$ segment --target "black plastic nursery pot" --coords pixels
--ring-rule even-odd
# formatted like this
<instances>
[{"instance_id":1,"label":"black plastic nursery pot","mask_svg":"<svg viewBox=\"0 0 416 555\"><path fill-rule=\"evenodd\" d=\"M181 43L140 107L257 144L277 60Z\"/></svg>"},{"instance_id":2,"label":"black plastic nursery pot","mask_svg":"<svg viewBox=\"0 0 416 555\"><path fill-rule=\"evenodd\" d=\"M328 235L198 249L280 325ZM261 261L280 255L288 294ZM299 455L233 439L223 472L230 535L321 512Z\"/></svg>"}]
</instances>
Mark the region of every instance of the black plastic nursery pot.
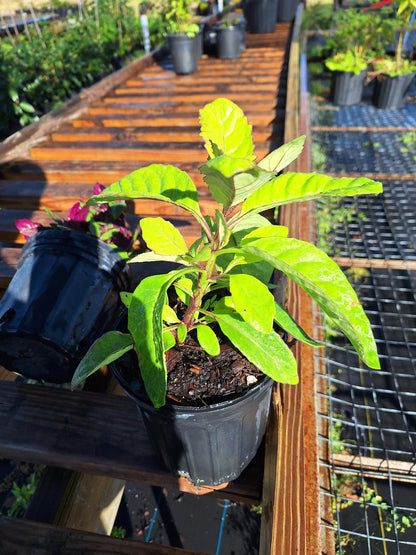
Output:
<instances>
[{"instance_id":1,"label":"black plastic nursery pot","mask_svg":"<svg viewBox=\"0 0 416 555\"><path fill-rule=\"evenodd\" d=\"M217 54L218 58L223 59L234 59L239 58L240 54L241 40L241 29L237 26L230 27L219 27L217 31Z\"/></svg>"},{"instance_id":2,"label":"black plastic nursery pot","mask_svg":"<svg viewBox=\"0 0 416 555\"><path fill-rule=\"evenodd\" d=\"M244 13L247 24L248 33L256 34L271 33L275 30L277 18L277 13L278 5L277 0L246 0L244 4Z\"/></svg>"},{"instance_id":3,"label":"black plastic nursery pot","mask_svg":"<svg viewBox=\"0 0 416 555\"><path fill-rule=\"evenodd\" d=\"M0 365L25 377L55 383L69 382L78 363L94 340L112 327L121 307L120 292L130 290L130 274L127 264L112 247L88 235L74 231L49 229L39 232L28 240L23 247L17 270L0 303Z\"/></svg>"},{"instance_id":4,"label":"black plastic nursery pot","mask_svg":"<svg viewBox=\"0 0 416 555\"><path fill-rule=\"evenodd\" d=\"M181 75L185 75L193 73L197 71L197 65L201 52L200 42L202 40L198 34L193 37L189 37L186 35L172 34L168 36L169 49L172 57L173 68L176 74Z\"/></svg>"},{"instance_id":5,"label":"black plastic nursery pot","mask_svg":"<svg viewBox=\"0 0 416 555\"><path fill-rule=\"evenodd\" d=\"M278 0L277 21L280 22L288 22L293 20L295 16L297 8L299 4L299 0Z\"/></svg>"},{"instance_id":6,"label":"black plastic nursery pot","mask_svg":"<svg viewBox=\"0 0 416 555\"><path fill-rule=\"evenodd\" d=\"M416 74L414 71L413 73L405 75L400 75L392 77L385 75L379 75L376 80L373 97L373 105L378 108L383 109L397 109L402 108L405 102L406 95L412 83L413 79Z\"/></svg>"},{"instance_id":7,"label":"black plastic nursery pot","mask_svg":"<svg viewBox=\"0 0 416 555\"><path fill-rule=\"evenodd\" d=\"M361 101L364 87L364 82L367 70L365 69L358 74L351 72L345 72L339 71L333 72L332 95L333 101L335 105L346 106L357 104Z\"/></svg>"},{"instance_id":8,"label":"black plastic nursery pot","mask_svg":"<svg viewBox=\"0 0 416 555\"><path fill-rule=\"evenodd\" d=\"M135 402L141 415L150 441L167 468L173 475L187 478L198 486L217 486L235 479L241 474L255 456L264 437L269 411L273 381L268 377L240 397L215 404L202 407L168 405L155 409L143 391L139 382L129 384L123 376L123 372L117 364L111 364L111 371L122 388Z\"/></svg>"}]
</instances>

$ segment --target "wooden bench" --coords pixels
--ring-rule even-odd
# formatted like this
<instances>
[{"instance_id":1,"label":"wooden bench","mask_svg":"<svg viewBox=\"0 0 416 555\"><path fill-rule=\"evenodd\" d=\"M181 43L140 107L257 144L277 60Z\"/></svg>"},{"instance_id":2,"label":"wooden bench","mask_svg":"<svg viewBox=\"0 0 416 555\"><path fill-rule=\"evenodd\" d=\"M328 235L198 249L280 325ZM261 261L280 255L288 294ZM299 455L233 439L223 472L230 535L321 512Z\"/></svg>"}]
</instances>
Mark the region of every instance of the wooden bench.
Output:
<instances>
[{"instance_id":1,"label":"wooden bench","mask_svg":"<svg viewBox=\"0 0 416 555\"><path fill-rule=\"evenodd\" d=\"M11 212L0 223L1 256L0 287L5 287L13 274L21 248L21 237L12 231L12 218L26 210L34 210L44 203L50 208L64 210L75 200L88 197L93 182L110 183L150 160L179 158L181 167L195 175L202 155L198 147L188 148L189 134L197 126L196 111L213 93L202 90L213 80L212 66L215 70L216 90L238 102L246 111L260 142L256 153L260 156L268 150L271 142L281 141L285 121L285 142L300 134L298 85L299 35L300 7L292 34L290 60L285 59L290 30L290 24L278 24L274 34L248 36L248 50L238 63L220 64L215 60L203 60L198 74L174 80L178 95L172 106L163 111L155 105L144 115L136 96L144 86L143 95L153 94L158 90L138 77L144 70L149 78L161 71L151 55L134 63L122 73L84 93L65 110L24 132L2 147L5 163L1 166L0 199ZM124 480L146 483L198 494L205 494L262 506L260 553L277 555L316 554L321 551L316 411L313 351L306 347L296 347L302 384L275 388L264 448L240 478L222 488L196 488L186 480L174 478L165 471L150 449L134 405L131 401L110 391L70 391L4 380L0 381L0 456L47 465L49 485L56 476L62 498L72 499L65 486L76 474L78 488L83 480L90 495L94 488L87 484L100 484L102 498L90 496L97 506L104 505L103 500L119 499ZM99 529L96 521L73 524L75 520L67 514L53 525L36 522L36 509L32 508L25 521L0 516L0 552L41 554L48 553L192 553L185 550L129 540L123 540L96 533ZM309 208L292 205L281 213L282 223L288 223L294 236L308 237ZM310 333L313 322L309 301L296 288L289 291L289 302L304 329ZM149 143L168 141L173 152L163 150L163 156ZM150 209L136 205L133 212L147 215ZM291 169L305 169L305 162L299 161ZM287 89L286 111L282 94ZM91 504L82 514L94 512ZM197 181L203 196L203 182ZM119 132L127 124L129 132ZM139 149L137 139L145 142ZM287 61L290 69L286 80ZM35 507L41 504L37 497Z\"/></svg>"}]
</instances>

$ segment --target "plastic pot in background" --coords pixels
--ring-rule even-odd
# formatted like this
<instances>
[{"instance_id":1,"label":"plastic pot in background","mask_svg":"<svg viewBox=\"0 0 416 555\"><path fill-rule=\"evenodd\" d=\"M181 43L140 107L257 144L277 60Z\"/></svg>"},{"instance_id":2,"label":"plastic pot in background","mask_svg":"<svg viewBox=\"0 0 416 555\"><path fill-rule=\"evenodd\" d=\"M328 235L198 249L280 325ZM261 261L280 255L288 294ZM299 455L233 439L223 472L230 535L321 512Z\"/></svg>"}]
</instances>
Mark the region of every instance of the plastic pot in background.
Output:
<instances>
[{"instance_id":1,"label":"plastic pot in background","mask_svg":"<svg viewBox=\"0 0 416 555\"><path fill-rule=\"evenodd\" d=\"M197 486L216 486L236 479L249 464L256 454L264 436L269 412L271 394L274 381L269 378L265 379L242 396L234 399L203 407L168 405L155 409L143 391L140 382L128 382L123 374L122 366L118 362L111 365L112 373L122 388L135 402L141 415L151 443L169 471L176 476L183 476L191 480Z\"/></svg>"},{"instance_id":2,"label":"plastic pot in background","mask_svg":"<svg viewBox=\"0 0 416 555\"><path fill-rule=\"evenodd\" d=\"M0 303L0 364L9 370L30 378L55 383L69 382L78 363L95 339L112 327L121 307L120 292L130 290L130 273L127 265L112 247L88 235L74 231L49 229L39 232L28 240L23 247L17 270Z\"/></svg>"},{"instance_id":3,"label":"plastic pot in background","mask_svg":"<svg viewBox=\"0 0 416 555\"><path fill-rule=\"evenodd\" d=\"M412 83L414 77L416 73L410 73L412 74L400 75L392 77L384 75L379 75L376 79L372 102L374 106L381 109L397 109L402 108L405 102L406 95Z\"/></svg>"},{"instance_id":4,"label":"plastic pot in background","mask_svg":"<svg viewBox=\"0 0 416 555\"><path fill-rule=\"evenodd\" d=\"M358 74L351 72L345 72L339 71L333 72L332 93L333 101L335 105L346 106L357 104L361 101L364 86L364 82L367 71L365 68Z\"/></svg>"},{"instance_id":5,"label":"plastic pot in background","mask_svg":"<svg viewBox=\"0 0 416 555\"><path fill-rule=\"evenodd\" d=\"M271 33L275 30L277 18L278 0L246 0L244 4L244 14L247 25L248 32L254 34Z\"/></svg>"},{"instance_id":6,"label":"plastic pot in background","mask_svg":"<svg viewBox=\"0 0 416 555\"><path fill-rule=\"evenodd\" d=\"M277 21L280 22L289 22L293 20L296 14L296 11L299 4L299 0L278 0Z\"/></svg>"},{"instance_id":7,"label":"plastic pot in background","mask_svg":"<svg viewBox=\"0 0 416 555\"><path fill-rule=\"evenodd\" d=\"M172 34L168 36L169 49L172 57L173 68L176 74L185 75L193 73L197 71L198 57L200 53L200 49L197 41L200 40L199 34L189 38L188 35Z\"/></svg>"},{"instance_id":8,"label":"plastic pot in background","mask_svg":"<svg viewBox=\"0 0 416 555\"><path fill-rule=\"evenodd\" d=\"M237 26L233 26L229 27L219 27L217 31L217 54L218 58L223 59L234 59L239 58L240 54L241 38L241 29Z\"/></svg>"}]
</instances>

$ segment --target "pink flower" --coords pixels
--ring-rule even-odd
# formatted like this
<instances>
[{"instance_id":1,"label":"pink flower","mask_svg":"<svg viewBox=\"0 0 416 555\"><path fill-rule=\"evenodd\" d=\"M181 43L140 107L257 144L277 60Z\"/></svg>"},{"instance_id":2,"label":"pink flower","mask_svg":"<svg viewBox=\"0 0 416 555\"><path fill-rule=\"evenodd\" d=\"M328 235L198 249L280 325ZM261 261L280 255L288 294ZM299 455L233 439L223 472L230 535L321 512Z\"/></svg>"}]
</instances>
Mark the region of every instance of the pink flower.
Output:
<instances>
[{"instance_id":1,"label":"pink flower","mask_svg":"<svg viewBox=\"0 0 416 555\"><path fill-rule=\"evenodd\" d=\"M15 223L16 227L21 234L26 238L28 238L34 236L42 226L42 224L30 221L31 220L24 219L20 219L22 220L16 220Z\"/></svg>"}]
</instances>

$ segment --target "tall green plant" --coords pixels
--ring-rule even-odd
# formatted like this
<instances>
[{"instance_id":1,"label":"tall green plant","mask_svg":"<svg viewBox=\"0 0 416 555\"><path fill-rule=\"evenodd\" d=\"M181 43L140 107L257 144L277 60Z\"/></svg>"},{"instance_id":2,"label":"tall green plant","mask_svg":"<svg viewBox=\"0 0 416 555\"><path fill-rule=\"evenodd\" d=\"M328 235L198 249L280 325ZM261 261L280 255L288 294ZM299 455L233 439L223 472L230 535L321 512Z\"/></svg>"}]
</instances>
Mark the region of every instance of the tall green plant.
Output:
<instances>
[{"instance_id":1,"label":"tall green plant","mask_svg":"<svg viewBox=\"0 0 416 555\"><path fill-rule=\"evenodd\" d=\"M188 334L193 333L201 346L209 355L217 355L220 349L215 330L219 329L237 349L266 375L279 382L295 384L298 380L295 358L279 332L283 329L294 338L318 346L274 299L269 282L274 268L278 269L303 288L349 339L363 361L370 366L379 368L376 347L369 323L355 293L339 267L314 245L288 236L288 228L271 223L260 214L266 210L295 202L315 199L325 195L341 196L382 192L382 184L366 178L337 178L314 174L288 173L277 175L302 152L304 136L275 150L256 163L250 126L240 108L227 99L221 98L205 106L200 112L201 133L209 157L200 170L218 207L213 218L202 216L196 187L186 173L172 166L156 164L142 168L116 182L99 195L91 198L89 204L118 199L150 199L170 203L187 211L201 228L201 237L189 248L179 231L163 218L141 218L141 232L149 250L134 258L134 262L169 261L179 264L178 269L163 275L153 275L143 279L132 294L123 294L123 300L128 309L128 333L110 332L97 340L77 369L72 384L76 385L97 369L132 349L137 350L141 374L148 395L157 408L165 403L167 374L165 352L184 342ZM168 292L173 289L184 307L183 313L174 310L168 299Z\"/></svg>"}]
</instances>

